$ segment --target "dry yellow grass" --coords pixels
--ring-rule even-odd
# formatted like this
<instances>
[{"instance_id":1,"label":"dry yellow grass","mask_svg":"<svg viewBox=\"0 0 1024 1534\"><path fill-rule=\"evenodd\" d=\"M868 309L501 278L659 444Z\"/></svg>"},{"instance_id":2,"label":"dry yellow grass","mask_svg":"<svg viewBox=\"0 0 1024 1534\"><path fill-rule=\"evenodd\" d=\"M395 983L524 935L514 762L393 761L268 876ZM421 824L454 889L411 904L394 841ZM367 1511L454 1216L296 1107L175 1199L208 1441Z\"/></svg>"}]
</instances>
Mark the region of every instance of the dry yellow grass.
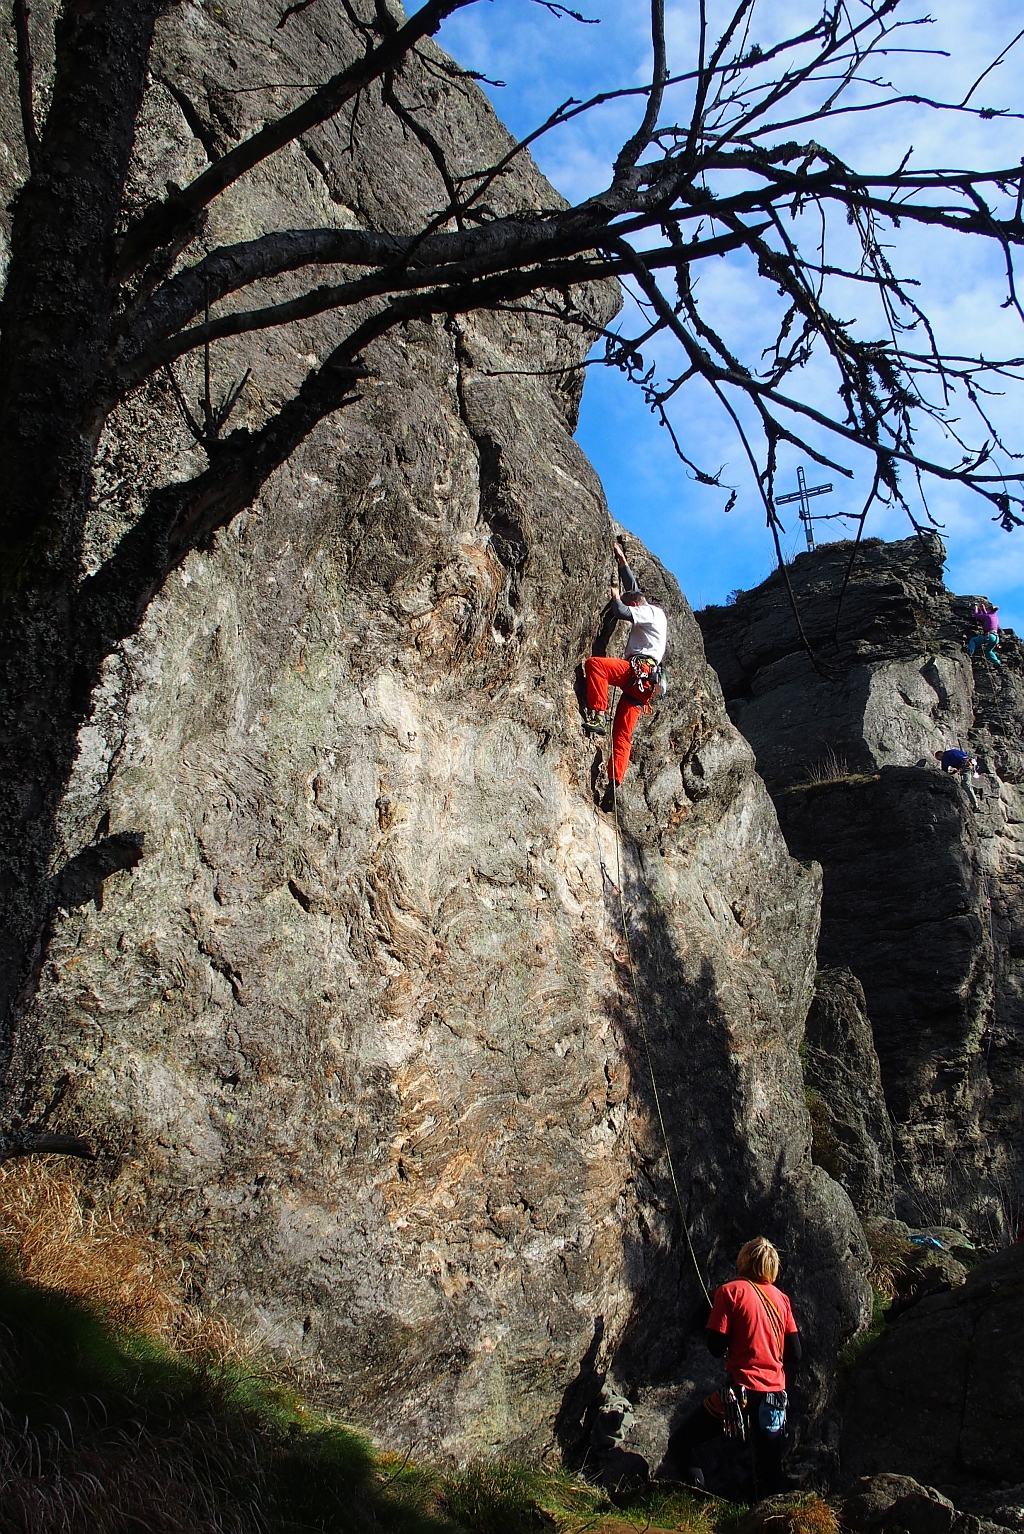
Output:
<instances>
[{"instance_id":1,"label":"dry yellow grass","mask_svg":"<svg viewBox=\"0 0 1024 1534\"><path fill-rule=\"evenodd\" d=\"M182 1308L180 1273L156 1242L124 1228L110 1209L100 1209L82 1186L81 1174L41 1161L19 1160L0 1165L0 1248L25 1280L84 1301L98 1309L118 1328L132 1327L152 1335L164 1336L174 1329Z\"/></svg>"}]
</instances>

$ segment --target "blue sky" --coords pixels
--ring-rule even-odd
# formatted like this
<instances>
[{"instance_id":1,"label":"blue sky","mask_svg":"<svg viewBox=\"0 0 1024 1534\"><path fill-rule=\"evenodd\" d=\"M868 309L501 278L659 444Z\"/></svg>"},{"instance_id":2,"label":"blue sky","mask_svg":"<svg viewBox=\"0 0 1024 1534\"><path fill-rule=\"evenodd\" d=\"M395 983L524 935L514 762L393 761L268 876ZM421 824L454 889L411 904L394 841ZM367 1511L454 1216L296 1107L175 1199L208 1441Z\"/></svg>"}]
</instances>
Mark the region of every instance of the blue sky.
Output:
<instances>
[{"instance_id":1,"label":"blue sky","mask_svg":"<svg viewBox=\"0 0 1024 1534\"><path fill-rule=\"evenodd\" d=\"M761 507L732 429L713 400L695 392L684 396L673 420L685 451L738 488L737 507L724 516L725 494L692 481L636 389L616 372L593 366L588 374L577 438L602 477L612 513L671 567L694 607L723 600L733 588L753 586L769 572L775 557ZM461 63L505 82L504 88L485 86L505 124L519 136L533 130L560 102L650 80L649 7L640 0L572 0L599 25L587 26L553 14L535 0L485 0L447 21L437 39ZM998 251L952 235L903 229L897 251L900 272L915 277L943 344L956 351L1024 355L1024 327L1001 305L1006 290ZM814 135L861 168L892 169L912 145L917 166L1014 166L1024 154L1024 123L941 115L919 107L901 107L890 113L851 119ZM886 58L889 76L905 90L957 99L1022 25L1018 0L937 0L923 44L935 52ZM962 489L939 484L929 488L929 504L948 546L948 582L955 591L987 594L998 604L1004 625L1024 630L1024 528L1008 535L992 522L986 504ZM637 124L642 108L629 98L602 108L539 140L534 157L554 185L572 202L604 187L615 151ZM766 320L765 283L739 258L705 262L701 277L712 312L730 326L730 337L756 346ZM867 491L866 455L837 454L854 475L852 482L783 449L778 491L795 488L797 463L805 463L810 484L831 481L836 489L816 505L830 512L858 508ZM1018 83L1024 59L1022 42L979 91L976 104L1020 110L1024 102ZM669 69L689 67L695 5L668 3ZM1024 452L1024 390L992 402L995 415ZM773 33L820 10L811 0L771 0L764 10ZM868 535L901 539L912 530L903 512L876 508L867 526ZM805 547L799 521L784 514L787 555ZM811 364L805 382L805 399L828 382ZM844 536L842 522L820 526L817 541ZM626 308L620 322L627 331L636 314ZM852 318L846 294L839 310ZM656 345L650 356L670 360Z\"/></svg>"}]
</instances>

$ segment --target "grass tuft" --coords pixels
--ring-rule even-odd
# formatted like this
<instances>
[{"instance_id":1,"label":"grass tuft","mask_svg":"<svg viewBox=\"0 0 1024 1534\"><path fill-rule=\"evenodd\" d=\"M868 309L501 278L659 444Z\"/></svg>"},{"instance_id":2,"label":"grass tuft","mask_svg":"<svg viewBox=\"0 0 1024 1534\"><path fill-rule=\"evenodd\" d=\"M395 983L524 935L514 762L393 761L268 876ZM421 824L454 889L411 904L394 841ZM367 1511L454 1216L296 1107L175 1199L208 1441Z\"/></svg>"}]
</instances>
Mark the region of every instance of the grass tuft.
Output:
<instances>
[{"instance_id":1,"label":"grass tuft","mask_svg":"<svg viewBox=\"0 0 1024 1534\"><path fill-rule=\"evenodd\" d=\"M736 1534L840 1534L840 1526L834 1509L816 1492L791 1493L769 1499L757 1505L736 1524Z\"/></svg>"},{"instance_id":2,"label":"grass tuft","mask_svg":"<svg viewBox=\"0 0 1024 1534\"><path fill-rule=\"evenodd\" d=\"M803 770L805 785L810 786L823 783L842 781L850 776L850 767L847 759L837 754L833 748L828 748L821 759L805 766Z\"/></svg>"},{"instance_id":3,"label":"grass tuft","mask_svg":"<svg viewBox=\"0 0 1024 1534\"><path fill-rule=\"evenodd\" d=\"M169 1259L156 1243L123 1228L110 1210L99 1210L77 1175L46 1162L23 1159L0 1164L0 1247L21 1277L34 1284L83 1300L100 1310L116 1326L130 1327L159 1336L172 1329L181 1306L175 1274Z\"/></svg>"},{"instance_id":4,"label":"grass tuft","mask_svg":"<svg viewBox=\"0 0 1024 1534\"><path fill-rule=\"evenodd\" d=\"M452 1521L475 1534L519 1534L524 1528L554 1526L554 1519L540 1504L542 1475L525 1466L499 1461L472 1464L465 1469L445 1478L442 1495L444 1507Z\"/></svg>"}]
</instances>

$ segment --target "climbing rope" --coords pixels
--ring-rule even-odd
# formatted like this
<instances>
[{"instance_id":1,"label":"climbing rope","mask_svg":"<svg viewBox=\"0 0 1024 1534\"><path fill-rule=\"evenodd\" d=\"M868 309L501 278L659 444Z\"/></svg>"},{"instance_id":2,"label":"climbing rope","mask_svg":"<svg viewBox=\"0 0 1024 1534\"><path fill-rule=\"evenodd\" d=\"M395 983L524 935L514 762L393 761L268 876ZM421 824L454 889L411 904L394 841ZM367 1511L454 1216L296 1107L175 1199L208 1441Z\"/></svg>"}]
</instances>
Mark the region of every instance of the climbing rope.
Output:
<instances>
[{"instance_id":1,"label":"climbing rope","mask_svg":"<svg viewBox=\"0 0 1024 1534\"><path fill-rule=\"evenodd\" d=\"M611 778L616 858L616 887L618 896L621 922L636 1011L646 1056L654 1102L660 1127L669 1171L690 1256L708 1305L712 1304L712 1298L705 1281L694 1249L672 1156L652 1055L629 938L623 892L621 868L620 837L617 804L617 787L614 777L614 760L613 756Z\"/></svg>"},{"instance_id":2,"label":"climbing rope","mask_svg":"<svg viewBox=\"0 0 1024 1534\"><path fill-rule=\"evenodd\" d=\"M988 910L989 926L993 960L993 986L992 1017L987 1031L988 1035L985 1058L986 1074L988 1069L994 1031L995 1013L998 989L998 951L996 946L991 886L987 872L983 878Z\"/></svg>"}]
</instances>

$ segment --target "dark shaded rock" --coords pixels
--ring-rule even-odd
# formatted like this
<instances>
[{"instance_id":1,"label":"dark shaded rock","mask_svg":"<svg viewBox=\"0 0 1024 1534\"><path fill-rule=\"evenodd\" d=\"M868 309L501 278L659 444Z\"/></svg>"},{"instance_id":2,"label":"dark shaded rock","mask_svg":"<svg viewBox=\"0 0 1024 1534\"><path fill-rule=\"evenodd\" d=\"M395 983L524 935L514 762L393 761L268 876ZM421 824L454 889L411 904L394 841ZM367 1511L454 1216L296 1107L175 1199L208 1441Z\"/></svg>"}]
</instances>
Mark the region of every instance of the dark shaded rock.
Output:
<instances>
[{"instance_id":1,"label":"dark shaded rock","mask_svg":"<svg viewBox=\"0 0 1024 1534\"><path fill-rule=\"evenodd\" d=\"M840 1505L841 1526L853 1534L869 1534L876 1529L894 1527L905 1529L908 1534L947 1534L957 1517L957 1510L953 1502L932 1487L921 1485L910 1476L890 1473L862 1477L848 1492Z\"/></svg>"},{"instance_id":2,"label":"dark shaded rock","mask_svg":"<svg viewBox=\"0 0 1024 1534\"><path fill-rule=\"evenodd\" d=\"M860 1216L892 1215L895 1189L891 1128L863 988L848 969L819 970L805 1028L805 1041L802 1050L805 1082L822 1103L822 1121L819 1128L813 1102L809 1104L814 1134L812 1153L816 1162L843 1184Z\"/></svg>"},{"instance_id":3,"label":"dark shaded rock","mask_svg":"<svg viewBox=\"0 0 1024 1534\"><path fill-rule=\"evenodd\" d=\"M915 1244L911 1235L906 1255L894 1276L895 1297L886 1318L891 1320L925 1297L957 1288L965 1282L968 1272L967 1267L950 1253L927 1245Z\"/></svg>"},{"instance_id":4,"label":"dark shaded rock","mask_svg":"<svg viewBox=\"0 0 1024 1534\"><path fill-rule=\"evenodd\" d=\"M999 1523L984 1521L963 1510L939 1489L919 1483L911 1477L888 1473L863 1478L847 1493L840 1507L841 1525L851 1534L925 1534L999 1534Z\"/></svg>"},{"instance_id":5,"label":"dark shaded rock","mask_svg":"<svg viewBox=\"0 0 1024 1534\"><path fill-rule=\"evenodd\" d=\"M1024 1454L1024 1244L982 1262L959 1288L923 1299L893 1323L857 1362L850 1374L840 1451L844 1475L871 1475L886 1469L927 1482L1018 1480Z\"/></svg>"},{"instance_id":6,"label":"dark shaded rock","mask_svg":"<svg viewBox=\"0 0 1024 1534\"><path fill-rule=\"evenodd\" d=\"M997 1487L988 1487L980 1485L959 1485L948 1489L960 1508L981 1520L987 1529L994 1525L1013 1530L1024 1529L1024 1484L1010 1485L1004 1483Z\"/></svg>"},{"instance_id":7,"label":"dark shaded rock","mask_svg":"<svg viewBox=\"0 0 1024 1534\"><path fill-rule=\"evenodd\" d=\"M894 1136L898 1210L910 1223L965 1222L990 1243L1008 1234L1024 1197L1024 946L1019 933L1024 896L1024 651L1011 631L1004 632L1000 667L966 653L975 597L953 597L942 584L942 542L933 536L889 544L872 539L858 549L841 611L838 598L854 552L851 543L832 544L797 558L789 569L805 629L819 658L817 671L803 649L779 574L725 608L710 608L698 615L710 660L720 674L730 714L753 745L793 854L822 862L824 883L820 960L822 967L847 966L863 985ZM959 784L939 773L933 753L959 743L977 752L981 766L980 808L975 812Z\"/></svg>"},{"instance_id":8,"label":"dark shaded rock","mask_svg":"<svg viewBox=\"0 0 1024 1534\"><path fill-rule=\"evenodd\" d=\"M987 1159L979 1118L986 1091L983 1042L991 1004L992 973L983 881L971 813L957 784L927 769L887 767L877 773L843 781L782 790L775 796L790 849L802 858L821 857L825 864L820 961L823 966L848 965L862 980L905 1185L899 1212L915 1225L944 1211L927 1199L940 1193L933 1185L936 1159L946 1146L981 1170ZM971 1208L969 1188L945 1190L953 1209Z\"/></svg>"},{"instance_id":9,"label":"dark shaded rock","mask_svg":"<svg viewBox=\"0 0 1024 1534\"><path fill-rule=\"evenodd\" d=\"M650 1470L647 1460L640 1454L617 1445L597 1451L595 1462L590 1472L597 1481L613 1495L632 1492L647 1485L650 1479Z\"/></svg>"}]
</instances>

